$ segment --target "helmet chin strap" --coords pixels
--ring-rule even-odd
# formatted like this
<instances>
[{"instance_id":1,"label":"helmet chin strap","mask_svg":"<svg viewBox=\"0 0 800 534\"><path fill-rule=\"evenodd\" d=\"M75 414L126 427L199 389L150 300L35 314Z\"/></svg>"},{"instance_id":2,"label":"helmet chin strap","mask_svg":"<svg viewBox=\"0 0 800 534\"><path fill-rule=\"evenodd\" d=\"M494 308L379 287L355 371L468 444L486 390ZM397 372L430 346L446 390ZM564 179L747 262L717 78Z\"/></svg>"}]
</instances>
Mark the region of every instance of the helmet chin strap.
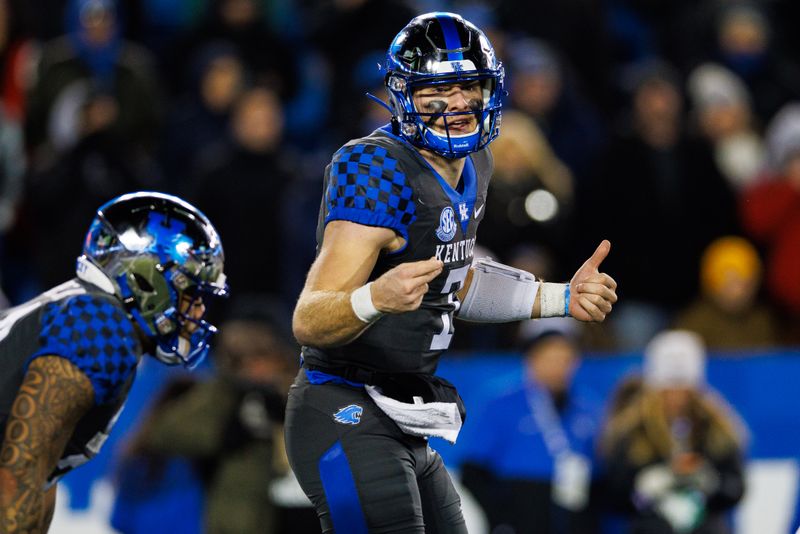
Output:
<instances>
[{"instance_id":1,"label":"helmet chin strap","mask_svg":"<svg viewBox=\"0 0 800 534\"><path fill-rule=\"evenodd\" d=\"M76 269L76 274L78 278L95 286L107 293L114 295L116 293L114 284L110 278L98 267L88 259L84 254L77 258Z\"/></svg>"}]
</instances>

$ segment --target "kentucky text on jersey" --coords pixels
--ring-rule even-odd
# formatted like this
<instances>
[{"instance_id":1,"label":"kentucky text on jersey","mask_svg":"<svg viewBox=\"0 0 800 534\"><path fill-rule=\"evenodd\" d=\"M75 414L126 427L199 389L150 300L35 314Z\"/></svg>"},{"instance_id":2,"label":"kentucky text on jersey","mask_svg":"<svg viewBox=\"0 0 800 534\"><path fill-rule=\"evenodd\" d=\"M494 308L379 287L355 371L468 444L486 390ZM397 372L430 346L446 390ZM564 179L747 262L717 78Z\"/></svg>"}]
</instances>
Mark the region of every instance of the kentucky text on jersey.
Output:
<instances>
[{"instance_id":1,"label":"kentucky text on jersey","mask_svg":"<svg viewBox=\"0 0 800 534\"><path fill-rule=\"evenodd\" d=\"M406 241L405 248L378 256L372 278L402 263L426 260L433 255L445 263L442 273L431 282L419 308L411 312L384 315L354 340L342 346L324 348L305 346L302 350L304 362L321 368L339 365L357 366L365 369L396 372L431 373L435 371L441 353L448 348L455 329L454 317L458 307L457 293L465 281L474 251L477 229L483 215L492 164L491 154L486 149L467 155L459 187L452 187L427 163L417 150L392 132L391 126L378 129L367 137L351 140L335 154L325 173L325 193L317 229L317 239L321 246L326 223L335 220L343 220L359 224L389 228Z\"/></svg>"},{"instance_id":2,"label":"kentucky text on jersey","mask_svg":"<svg viewBox=\"0 0 800 534\"><path fill-rule=\"evenodd\" d=\"M467 259L471 259L473 256L474 247L476 239L474 238L470 238L443 245L436 245L435 258L446 263L457 262L461 262Z\"/></svg>"}]
</instances>

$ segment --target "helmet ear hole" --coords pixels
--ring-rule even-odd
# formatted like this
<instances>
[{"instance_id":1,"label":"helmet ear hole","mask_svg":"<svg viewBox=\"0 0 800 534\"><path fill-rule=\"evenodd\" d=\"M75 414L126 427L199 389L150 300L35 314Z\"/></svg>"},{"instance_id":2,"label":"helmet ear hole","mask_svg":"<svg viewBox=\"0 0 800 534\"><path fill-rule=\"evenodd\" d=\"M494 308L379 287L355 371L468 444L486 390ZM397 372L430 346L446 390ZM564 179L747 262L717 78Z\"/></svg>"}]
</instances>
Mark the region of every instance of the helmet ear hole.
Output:
<instances>
[{"instance_id":1,"label":"helmet ear hole","mask_svg":"<svg viewBox=\"0 0 800 534\"><path fill-rule=\"evenodd\" d=\"M148 293L154 293L155 289L150 282L138 273L133 273L132 276L137 285L141 291Z\"/></svg>"}]
</instances>

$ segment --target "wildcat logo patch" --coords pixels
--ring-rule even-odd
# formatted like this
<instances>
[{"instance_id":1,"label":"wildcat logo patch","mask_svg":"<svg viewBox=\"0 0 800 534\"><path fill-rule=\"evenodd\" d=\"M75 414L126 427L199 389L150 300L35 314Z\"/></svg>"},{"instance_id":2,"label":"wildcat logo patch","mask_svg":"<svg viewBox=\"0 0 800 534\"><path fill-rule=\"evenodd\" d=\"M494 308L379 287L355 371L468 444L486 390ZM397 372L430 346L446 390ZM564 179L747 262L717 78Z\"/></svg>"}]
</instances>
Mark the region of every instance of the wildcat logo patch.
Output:
<instances>
[{"instance_id":1,"label":"wildcat logo patch","mask_svg":"<svg viewBox=\"0 0 800 534\"><path fill-rule=\"evenodd\" d=\"M335 421L344 424L355 425L360 423L363 412L363 409L360 405L352 404L342 408L333 415Z\"/></svg>"}]
</instances>

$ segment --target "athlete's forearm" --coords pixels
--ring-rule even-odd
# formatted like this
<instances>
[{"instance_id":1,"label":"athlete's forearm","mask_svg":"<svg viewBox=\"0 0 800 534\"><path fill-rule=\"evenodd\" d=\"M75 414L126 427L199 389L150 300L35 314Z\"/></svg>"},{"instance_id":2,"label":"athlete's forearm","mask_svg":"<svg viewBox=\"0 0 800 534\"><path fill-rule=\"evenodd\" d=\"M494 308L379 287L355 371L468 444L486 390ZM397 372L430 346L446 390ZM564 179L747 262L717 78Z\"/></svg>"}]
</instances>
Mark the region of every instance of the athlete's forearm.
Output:
<instances>
[{"instance_id":1,"label":"athlete's forearm","mask_svg":"<svg viewBox=\"0 0 800 534\"><path fill-rule=\"evenodd\" d=\"M44 495L40 484L34 484L34 477L30 475L32 470L19 472L0 466L0 530L3 534L32 533L46 532L46 527L42 525L44 513ZM15 453L9 448L3 447L1 455L4 459Z\"/></svg>"},{"instance_id":2,"label":"athlete's forearm","mask_svg":"<svg viewBox=\"0 0 800 534\"><path fill-rule=\"evenodd\" d=\"M541 318L541 288L537 292L531 312L531 319L536 319Z\"/></svg>"},{"instance_id":3,"label":"athlete's forearm","mask_svg":"<svg viewBox=\"0 0 800 534\"><path fill-rule=\"evenodd\" d=\"M48 506L51 500L45 498L44 486L48 476L54 469L62 452L78 421L93 403L93 388L88 378L70 362L58 356L45 356L32 360L11 408L0 453L0 533L7 534L46 532L50 513Z\"/></svg>"},{"instance_id":4,"label":"athlete's forearm","mask_svg":"<svg viewBox=\"0 0 800 534\"><path fill-rule=\"evenodd\" d=\"M54 485L44 495L44 500L41 523L42 532L47 532L54 516L56 500L56 486Z\"/></svg>"},{"instance_id":5,"label":"athlete's forearm","mask_svg":"<svg viewBox=\"0 0 800 534\"><path fill-rule=\"evenodd\" d=\"M295 309L293 320L293 332L299 344L323 348L341 345L353 340L369 326L356 316L351 303L351 293L346 291L331 291L319 290L303 292Z\"/></svg>"}]
</instances>

